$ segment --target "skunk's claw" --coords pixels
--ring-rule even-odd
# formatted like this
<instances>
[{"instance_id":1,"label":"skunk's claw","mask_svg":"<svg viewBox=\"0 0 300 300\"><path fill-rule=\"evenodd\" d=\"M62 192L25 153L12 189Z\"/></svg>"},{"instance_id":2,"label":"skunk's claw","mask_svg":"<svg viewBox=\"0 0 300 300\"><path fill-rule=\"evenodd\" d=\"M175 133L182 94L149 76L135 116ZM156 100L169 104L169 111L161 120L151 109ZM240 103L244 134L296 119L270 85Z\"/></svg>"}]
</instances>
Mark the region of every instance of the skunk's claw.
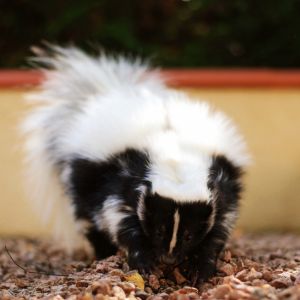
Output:
<instances>
[{"instance_id":1,"label":"skunk's claw","mask_svg":"<svg viewBox=\"0 0 300 300\"><path fill-rule=\"evenodd\" d=\"M143 275L149 274L150 273L155 269L153 256L150 253L142 251L135 251L131 253L130 253L128 257L128 263L131 269L136 269Z\"/></svg>"}]
</instances>

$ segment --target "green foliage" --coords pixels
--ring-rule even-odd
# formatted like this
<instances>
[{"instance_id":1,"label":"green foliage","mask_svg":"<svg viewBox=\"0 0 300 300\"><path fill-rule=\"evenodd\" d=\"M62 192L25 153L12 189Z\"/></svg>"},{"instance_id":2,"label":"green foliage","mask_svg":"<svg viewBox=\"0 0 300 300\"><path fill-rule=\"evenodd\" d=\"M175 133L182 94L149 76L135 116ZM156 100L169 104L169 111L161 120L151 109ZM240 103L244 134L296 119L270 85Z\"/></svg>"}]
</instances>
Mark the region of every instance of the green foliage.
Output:
<instances>
[{"instance_id":1,"label":"green foliage","mask_svg":"<svg viewBox=\"0 0 300 300\"><path fill-rule=\"evenodd\" d=\"M31 45L39 45L43 40L64 45L72 43L88 50L101 46L108 51L120 52L152 58L158 65L177 67L300 67L300 0L276 0L153 0L51 0L46 1L22 0L1 0L0 5L0 30L1 34L0 45L1 54L0 59L0 67L15 67L26 66L25 57L30 55L29 49Z\"/></svg>"}]
</instances>

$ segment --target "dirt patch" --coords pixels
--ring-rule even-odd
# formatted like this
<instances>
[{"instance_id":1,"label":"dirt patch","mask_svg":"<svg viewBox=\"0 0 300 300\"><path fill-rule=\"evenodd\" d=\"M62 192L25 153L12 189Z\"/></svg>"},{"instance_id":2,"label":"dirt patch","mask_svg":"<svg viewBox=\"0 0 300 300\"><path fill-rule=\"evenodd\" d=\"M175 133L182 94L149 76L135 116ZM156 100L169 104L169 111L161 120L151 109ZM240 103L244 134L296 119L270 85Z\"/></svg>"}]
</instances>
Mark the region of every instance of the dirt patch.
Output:
<instances>
[{"instance_id":1,"label":"dirt patch","mask_svg":"<svg viewBox=\"0 0 300 300\"><path fill-rule=\"evenodd\" d=\"M105 260L91 262L83 252L76 252L72 257L67 255L60 249L54 245L43 241L24 239L0 239L0 299L51 299L88 300L92 299L105 300L147 300L168 300L221 299L300 299L300 236L290 235L273 235L255 236L245 235L231 241L219 260L217 274L206 283L197 287L189 287L190 283L180 274L180 270L161 270L142 278L136 271L130 271L124 256L120 255L110 257ZM25 267L29 272L26 273L12 262L5 250L5 244L18 264ZM61 276L37 274L32 272L37 272L61 275Z\"/></svg>"}]
</instances>

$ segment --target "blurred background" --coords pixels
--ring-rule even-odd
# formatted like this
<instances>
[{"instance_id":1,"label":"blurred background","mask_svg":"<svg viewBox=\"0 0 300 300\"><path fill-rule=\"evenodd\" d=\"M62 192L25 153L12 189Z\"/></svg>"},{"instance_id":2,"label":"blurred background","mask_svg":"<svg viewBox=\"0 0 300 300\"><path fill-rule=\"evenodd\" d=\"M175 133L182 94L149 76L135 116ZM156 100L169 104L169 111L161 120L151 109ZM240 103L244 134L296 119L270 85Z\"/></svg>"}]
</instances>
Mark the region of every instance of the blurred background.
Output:
<instances>
[{"instance_id":1,"label":"blurred background","mask_svg":"<svg viewBox=\"0 0 300 300\"><path fill-rule=\"evenodd\" d=\"M21 74L12 70L26 70L30 67L26 60L31 54L29 49L33 45L40 45L44 41L65 45L74 44L94 54L99 47L114 53L125 53L151 59L154 64L174 75L172 69L176 68L180 80L171 80L169 84L190 94L196 100L205 99L229 115L239 126L247 141L253 161L245 177L246 186L243 198L238 228L243 231L300 231L300 65L300 0L279 1L272 0L192 0L188 1L170 0L156 0L98 1L86 0L82 1L54 0L49 1L15 0L1 0L0 5L0 184L1 191L0 208L0 235L35 235L49 233L49 228L43 227L38 217L33 213L23 188L21 139L17 128L27 109L23 97L37 86L31 84L40 81L40 75L26 71ZM234 74L235 69L242 71Z\"/></svg>"},{"instance_id":2,"label":"blurred background","mask_svg":"<svg viewBox=\"0 0 300 300\"><path fill-rule=\"evenodd\" d=\"M91 50L99 45L110 51L123 52L150 57L160 66L179 67L254 67L296 68L300 66L300 20L299 16L300 6L299 0L280 1L276 0L232 0L228 1L220 0L189 0L184 1L176 0L128 0L124 1L112 0L87 0L81 1L63 0L40 1L26 0L1 0L0 5L0 28L1 32L0 47L1 51L0 66L7 68L25 66L24 58L29 55L29 46L38 44L43 40L61 44L74 43L83 48Z\"/></svg>"}]
</instances>

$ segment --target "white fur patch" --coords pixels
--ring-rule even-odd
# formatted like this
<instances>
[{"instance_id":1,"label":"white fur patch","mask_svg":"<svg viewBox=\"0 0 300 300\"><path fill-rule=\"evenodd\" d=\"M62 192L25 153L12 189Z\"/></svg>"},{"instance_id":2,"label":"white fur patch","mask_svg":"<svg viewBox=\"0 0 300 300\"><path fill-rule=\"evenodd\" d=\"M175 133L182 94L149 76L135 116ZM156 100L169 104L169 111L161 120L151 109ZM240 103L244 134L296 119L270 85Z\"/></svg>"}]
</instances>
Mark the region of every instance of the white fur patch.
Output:
<instances>
[{"instance_id":1,"label":"white fur patch","mask_svg":"<svg viewBox=\"0 0 300 300\"><path fill-rule=\"evenodd\" d=\"M179 202L192 202L197 201L210 202L210 193L207 184L209 174L209 170L212 160L210 156L205 153L195 152L182 145L180 137L173 132L169 132L158 134L151 139L151 143L149 143L150 155L152 162L148 178L152 184L152 192Z\"/></svg>"},{"instance_id":2,"label":"white fur patch","mask_svg":"<svg viewBox=\"0 0 300 300\"><path fill-rule=\"evenodd\" d=\"M239 166L243 166L249 163L249 156L247 153L245 143L242 137L230 119L224 114L218 111L213 110L211 106L208 103L199 101L192 101L187 95L177 92L169 93L169 101L166 101L166 109L167 109L170 126L178 136L182 145L188 149L193 150L196 152L205 153L210 155L215 154L220 154L224 155L236 165Z\"/></svg>"},{"instance_id":3,"label":"white fur patch","mask_svg":"<svg viewBox=\"0 0 300 300\"><path fill-rule=\"evenodd\" d=\"M68 165L66 166L64 166L61 172L60 177L61 182L67 186L69 186L70 182L69 183L71 174L72 171L70 166Z\"/></svg>"},{"instance_id":4,"label":"white fur patch","mask_svg":"<svg viewBox=\"0 0 300 300\"><path fill-rule=\"evenodd\" d=\"M102 208L100 212L94 216L94 221L96 224L99 230L102 230L108 233L111 237L114 242L117 243L117 235L119 228L119 223L130 214L120 211L124 202L119 198L117 197L119 196L113 195L115 196L110 196L105 200Z\"/></svg>"},{"instance_id":5,"label":"white fur patch","mask_svg":"<svg viewBox=\"0 0 300 300\"><path fill-rule=\"evenodd\" d=\"M169 250L169 254L172 254L174 248L175 248L177 241L177 236L179 227L180 217L179 212L178 214L178 209L177 209L174 214L174 222L172 238L170 242Z\"/></svg>"}]
</instances>

